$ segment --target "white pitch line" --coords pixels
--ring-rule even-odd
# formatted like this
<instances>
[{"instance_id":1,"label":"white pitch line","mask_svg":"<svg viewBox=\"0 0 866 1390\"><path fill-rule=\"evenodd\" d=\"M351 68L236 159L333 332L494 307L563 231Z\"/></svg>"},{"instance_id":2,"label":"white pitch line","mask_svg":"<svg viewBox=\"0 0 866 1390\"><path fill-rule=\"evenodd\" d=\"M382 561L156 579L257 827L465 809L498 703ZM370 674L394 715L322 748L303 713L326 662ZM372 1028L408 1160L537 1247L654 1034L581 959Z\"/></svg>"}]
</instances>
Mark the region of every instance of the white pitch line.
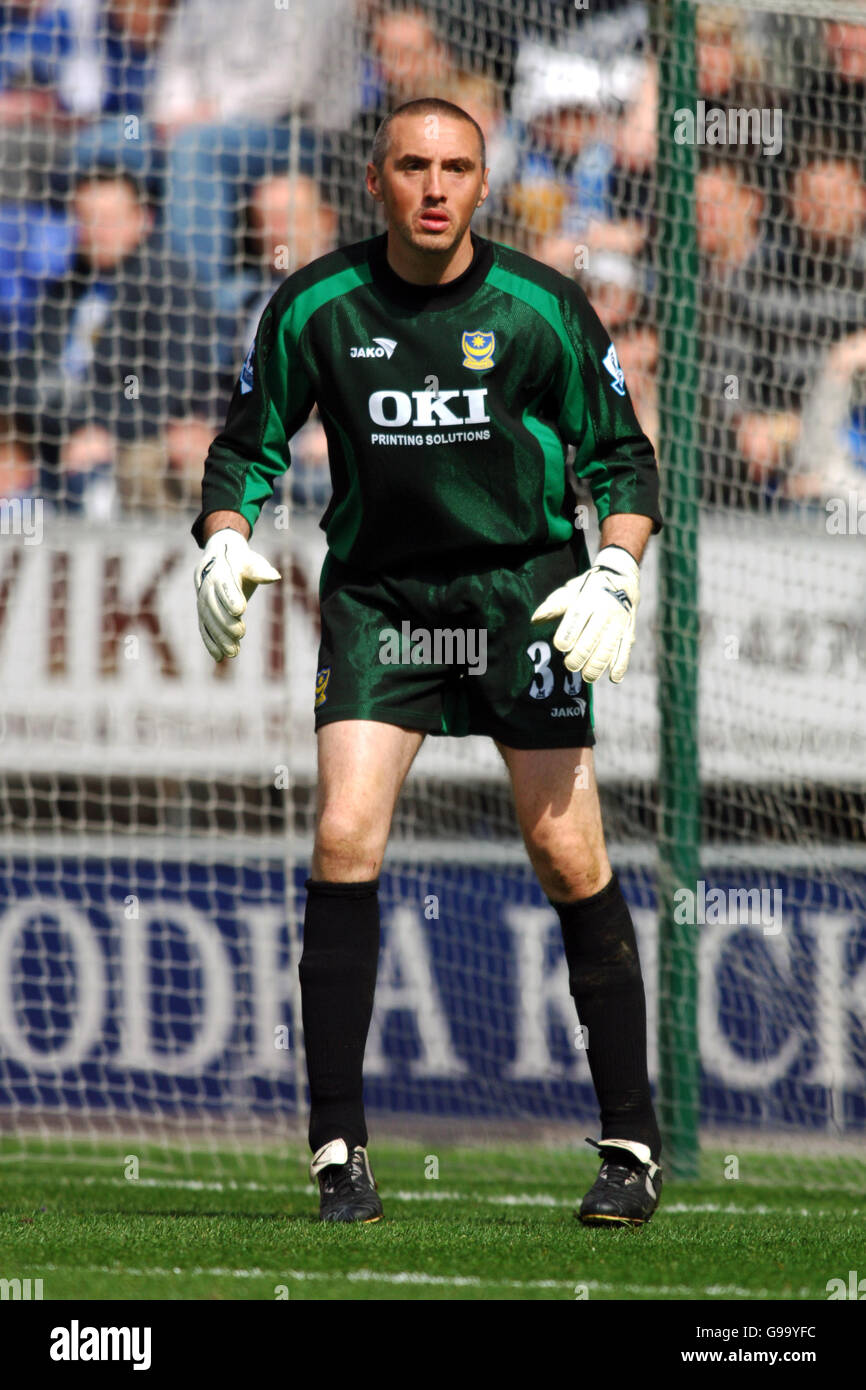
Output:
<instances>
[{"instance_id":1,"label":"white pitch line","mask_svg":"<svg viewBox=\"0 0 866 1390\"><path fill-rule=\"evenodd\" d=\"M592 1280L573 1279L525 1280L493 1277L433 1275L415 1271L379 1272L364 1268L353 1271L317 1271L216 1267L128 1268L113 1266L70 1266L47 1264L38 1267L48 1273L71 1271L110 1275L114 1277L185 1278L273 1279L278 1284L287 1282L319 1282L378 1283L396 1286L418 1286L468 1288L506 1288L522 1290L563 1289L645 1295L657 1297L692 1298L701 1295L710 1298L741 1298L751 1300L778 1297L778 1291L765 1289L755 1290L732 1285L691 1286L687 1285L661 1286L634 1283L624 1284ZM815 1291L802 1287L794 1297L813 1300Z\"/></svg>"},{"instance_id":2,"label":"white pitch line","mask_svg":"<svg viewBox=\"0 0 866 1390\"><path fill-rule=\"evenodd\" d=\"M221 1180L184 1179L167 1177L142 1177L134 1181L135 1185L147 1187L169 1187L194 1191L235 1191L301 1193L313 1193L316 1189L310 1184L299 1183L291 1184L267 1181L228 1179ZM509 1196L487 1197L471 1192L439 1191L432 1187L429 1191L405 1191L388 1194L400 1200L460 1200L498 1202L510 1205L514 1200L523 1204L524 1198L513 1199ZM53 1180L60 1184L71 1185L93 1185L101 1183L124 1187L130 1185L131 1180L115 1175L87 1174L79 1176L66 1174L58 1175ZM821 1184L808 1181L811 1192L863 1196L864 1184ZM526 1200L525 1204L547 1205L568 1204L568 1202L545 1194L536 1194ZM727 1207L681 1205L678 1210L724 1210L736 1214L737 1208ZM768 1185L752 1180L739 1179L736 1185L743 1191ZM0 1162L18 1163L21 1159L0 1156ZM760 1212L759 1207L739 1209ZM113 1167L123 1166L112 1160ZM675 1210L670 1205L665 1210ZM779 1210L774 1207L765 1210Z\"/></svg>"},{"instance_id":3,"label":"white pitch line","mask_svg":"<svg viewBox=\"0 0 866 1390\"><path fill-rule=\"evenodd\" d=\"M76 1270L114 1276L184 1278L202 1277L242 1279L272 1278L278 1283L285 1280L304 1281L326 1281L337 1279L353 1282L379 1282L391 1284L410 1284L455 1287L509 1287L530 1289L574 1288L574 1280L519 1280L462 1276L430 1275L422 1272L408 1271L381 1273L367 1269L334 1272L294 1270L241 1269L224 1267L162 1268L134 1268L103 1266L68 1266L48 1264L39 1267L49 1273Z\"/></svg>"},{"instance_id":4,"label":"white pitch line","mask_svg":"<svg viewBox=\"0 0 866 1390\"><path fill-rule=\"evenodd\" d=\"M246 1191L267 1193L316 1196L316 1189L310 1184L290 1184L184 1179L140 1178L136 1180L88 1175L76 1180L63 1174L57 1181L66 1185L95 1185L100 1183L121 1187L169 1188L192 1191ZM431 1190L396 1190L383 1192L383 1199L406 1202L460 1202L493 1206L516 1207L571 1208L577 1204L579 1197L561 1198L549 1193L519 1194L483 1194L456 1190L431 1188ZM836 1216L840 1213L815 1209L769 1206L765 1204L739 1205L731 1203L697 1202L662 1203L658 1211L668 1214L774 1215L811 1217ZM844 1216L851 1217L859 1215L860 1208L847 1208Z\"/></svg>"}]
</instances>

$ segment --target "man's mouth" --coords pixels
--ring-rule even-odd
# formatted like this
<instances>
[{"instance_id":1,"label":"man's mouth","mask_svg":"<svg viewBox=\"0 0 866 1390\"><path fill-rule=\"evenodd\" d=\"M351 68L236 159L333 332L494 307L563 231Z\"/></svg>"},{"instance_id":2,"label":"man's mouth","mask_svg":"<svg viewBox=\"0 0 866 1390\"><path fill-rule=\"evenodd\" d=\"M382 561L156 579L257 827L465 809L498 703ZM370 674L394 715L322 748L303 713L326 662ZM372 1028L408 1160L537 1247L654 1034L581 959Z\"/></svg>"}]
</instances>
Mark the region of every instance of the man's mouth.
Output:
<instances>
[{"instance_id":1,"label":"man's mouth","mask_svg":"<svg viewBox=\"0 0 866 1390\"><path fill-rule=\"evenodd\" d=\"M434 231L439 231L444 229L450 225L450 219L446 213L432 210L425 210L420 213L419 218L419 223L425 230Z\"/></svg>"}]
</instances>

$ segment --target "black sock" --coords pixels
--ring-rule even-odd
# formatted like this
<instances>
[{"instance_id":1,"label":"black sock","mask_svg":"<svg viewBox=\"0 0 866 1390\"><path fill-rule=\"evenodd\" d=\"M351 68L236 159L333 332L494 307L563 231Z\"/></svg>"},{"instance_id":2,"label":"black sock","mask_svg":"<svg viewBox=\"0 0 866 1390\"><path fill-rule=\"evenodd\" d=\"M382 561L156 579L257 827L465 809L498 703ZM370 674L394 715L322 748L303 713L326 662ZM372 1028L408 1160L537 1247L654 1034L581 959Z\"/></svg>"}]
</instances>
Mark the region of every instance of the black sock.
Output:
<instances>
[{"instance_id":1,"label":"black sock","mask_svg":"<svg viewBox=\"0 0 866 1390\"><path fill-rule=\"evenodd\" d=\"M559 915L568 967L570 990L576 1005L579 1021L587 1030L587 1057L600 1109L602 1139L627 1139L649 1145L653 1161L658 1161L661 1144L647 1072L646 1006L636 938L630 913L615 874L607 885L592 897L572 903L551 902Z\"/></svg>"},{"instance_id":2,"label":"black sock","mask_svg":"<svg viewBox=\"0 0 866 1390\"><path fill-rule=\"evenodd\" d=\"M331 1139L344 1138L349 1148L368 1143L363 1102L363 1062L375 991L379 946L378 879L354 884L308 880L302 954L299 966L304 1038L311 1099L309 1141L314 1153Z\"/></svg>"}]
</instances>

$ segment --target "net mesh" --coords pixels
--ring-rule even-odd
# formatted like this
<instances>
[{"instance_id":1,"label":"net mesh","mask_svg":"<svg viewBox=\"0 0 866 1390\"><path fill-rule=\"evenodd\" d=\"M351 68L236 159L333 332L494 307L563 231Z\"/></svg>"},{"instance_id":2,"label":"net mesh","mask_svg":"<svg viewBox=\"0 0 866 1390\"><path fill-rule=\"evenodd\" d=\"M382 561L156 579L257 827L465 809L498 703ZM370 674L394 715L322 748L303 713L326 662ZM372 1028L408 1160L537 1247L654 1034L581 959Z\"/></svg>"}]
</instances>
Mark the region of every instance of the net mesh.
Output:
<instances>
[{"instance_id":1,"label":"net mesh","mask_svg":"<svg viewBox=\"0 0 866 1390\"><path fill-rule=\"evenodd\" d=\"M695 57L689 105L671 111L659 86L659 50L672 39L672 6L449 0L386 5L355 0L63 0L1 11L0 68L0 1117L7 1152L36 1153L40 1135L66 1145L139 1133L180 1156L199 1148L248 1162L305 1127L304 1066L298 1027L297 966L315 806L314 691L323 536L316 525L330 494L325 435L315 412L291 443L293 463L256 527L256 544L285 577L256 595L240 660L215 667L198 640L191 577L202 467L264 304L285 276L331 248L381 231L380 211L363 189L372 136L385 113L411 96L443 95L471 113L485 130L491 192L473 225L578 280L613 337L640 420L651 438L697 428L700 652L702 878L684 905L699 963L701 1132L829 1144L847 1170L866 1123L866 861L864 846L866 427L866 14L858 3L693 6ZM382 884L383 958L367 1063L367 1107L377 1120L565 1133L597 1116L552 912L526 864L502 766L488 741L426 741L398 806ZM657 982L657 561L652 545L645 563L638 637L626 683L597 689L597 762L608 841L637 924L649 1004L651 1075L666 984ZM697 419L659 419L659 327L668 311L657 251L669 235L659 199L682 141L697 145L697 176L680 212L697 234L696 309L690 342L700 366ZM589 496L580 493L575 519L596 541Z\"/></svg>"}]
</instances>

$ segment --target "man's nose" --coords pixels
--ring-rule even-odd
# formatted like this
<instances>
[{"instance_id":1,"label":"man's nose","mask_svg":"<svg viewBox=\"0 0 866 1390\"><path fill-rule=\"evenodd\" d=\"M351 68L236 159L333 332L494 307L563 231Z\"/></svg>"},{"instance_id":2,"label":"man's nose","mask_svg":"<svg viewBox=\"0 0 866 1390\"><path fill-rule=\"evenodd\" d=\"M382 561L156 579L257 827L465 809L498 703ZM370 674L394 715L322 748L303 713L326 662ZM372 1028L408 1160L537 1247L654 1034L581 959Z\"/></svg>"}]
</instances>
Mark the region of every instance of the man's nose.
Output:
<instances>
[{"instance_id":1,"label":"man's nose","mask_svg":"<svg viewBox=\"0 0 866 1390\"><path fill-rule=\"evenodd\" d=\"M431 165L427 172L427 176L425 182L425 196L429 197L438 198L442 197L441 174L437 167Z\"/></svg>"}]
</instances>

